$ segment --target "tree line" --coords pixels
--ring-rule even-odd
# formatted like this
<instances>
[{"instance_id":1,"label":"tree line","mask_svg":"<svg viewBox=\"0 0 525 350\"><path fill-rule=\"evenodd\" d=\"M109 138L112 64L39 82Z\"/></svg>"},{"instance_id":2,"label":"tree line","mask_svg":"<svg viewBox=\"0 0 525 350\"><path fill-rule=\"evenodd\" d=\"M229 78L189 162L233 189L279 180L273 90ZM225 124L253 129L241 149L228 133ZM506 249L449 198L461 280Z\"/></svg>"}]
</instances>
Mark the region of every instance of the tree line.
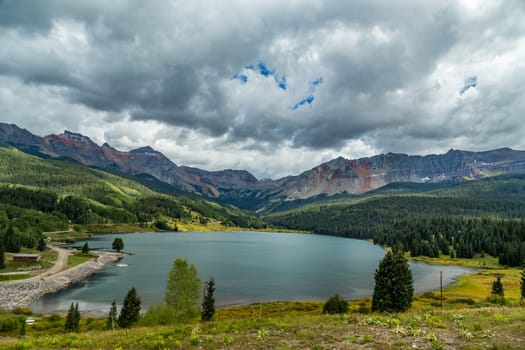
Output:
<instances>
[{"instance_id":1,"label":"tree line","mask_svg":"<svg viewBox=\"0 0 525 350\"><path fill-rule=\"evenodd\" d=\"M164 229L171 229L165 223L166 219L192 220L192 211L199 211L201 221L205 224L211 219L219 221L226 225L255 228L265 227L265 222L251 214L246 213L234 208L228 208L201 200L196 200L185 198L176 198L166 195L158 194L144 195L131 199L125 196L116 196L114 192L109 191L107 186L90 186L91 198L74 195L59 195L51 190L30 188L16 185L0 185L0 239L4 241L5 249L11 252L18 252L21 247L34 248L42 237L42 232L67 230L70 224L86 225L93 224L123 223L134 224L149 224L153 223L158 227Z\"/></svg>"},{"instance_id":2,"label":"tree line","mask_svg":"<svg viewBox=\"0 0 525 350\"><path fill-rule=\"evenodd\" d=\"M418 196L391 196L352 205L333 205L267 216L266 220L275 225L288 228L307 230L322 234L364 239L371 239L377 244L390 247L401 252L409 252L413 256L422 256L437 257L442 254L460 258L472 258L476 254L488 254L498 258L501 264L511 266L521 266L525 260L525 220L522 219L525 208L522 203L502 200L465 200L454 198L430 198Z\"/></svg>"}]
</instances>

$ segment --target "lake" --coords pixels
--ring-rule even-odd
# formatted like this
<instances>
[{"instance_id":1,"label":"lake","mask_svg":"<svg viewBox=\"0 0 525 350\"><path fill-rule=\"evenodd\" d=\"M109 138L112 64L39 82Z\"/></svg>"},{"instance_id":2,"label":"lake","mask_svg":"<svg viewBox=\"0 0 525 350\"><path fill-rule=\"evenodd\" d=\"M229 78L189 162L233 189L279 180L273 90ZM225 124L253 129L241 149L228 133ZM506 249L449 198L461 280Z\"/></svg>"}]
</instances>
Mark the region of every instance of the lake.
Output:
<instances>
[{"instance_id":1,"label":"lake","mask_svg":"<svg viewBox=\"0 0 525 350\"><path fill-rule=\"evenodd\" d=\"M135 287L143 302L143 308L163 299L169 272L176 257L181 257L195 265L202 280L206 280L213 275L216 281L216 306L223 306L280 300L325 300L336 292L348 299L371 296L374 284L374 272L385 253L383 249L366 241L321 235L254 232L215 232L211 233L191 232L172 232L166 233L98 234L88 241L91 249L110 249L115 237L121 237L125 245L124 251L133 254L120 261L129 265L126 269L112 264L83 282L72 286L55 294L47 295L33 303L30 307L36 312L52 312L56 310L67 310L72 302L78 302L80 310L109 310L110 303L115 299L120 306L129 288ZM410 262L417 293L439 288L439 273L443 270L443 281L448 284L461 274L472 273L473 269L451 266L440 266ZM77 243L82 247L83 241Z\"/></svg>"}]
</instances>

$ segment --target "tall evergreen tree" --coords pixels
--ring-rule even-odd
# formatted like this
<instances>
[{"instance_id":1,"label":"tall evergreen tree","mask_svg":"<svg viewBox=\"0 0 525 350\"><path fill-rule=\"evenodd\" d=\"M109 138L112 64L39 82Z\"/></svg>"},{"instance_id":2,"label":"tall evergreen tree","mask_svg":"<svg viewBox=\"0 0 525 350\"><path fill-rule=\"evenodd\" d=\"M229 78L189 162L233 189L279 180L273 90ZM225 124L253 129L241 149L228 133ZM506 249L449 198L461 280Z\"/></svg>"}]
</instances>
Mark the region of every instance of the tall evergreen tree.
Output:
<instances>
[{"instance_id":1,"label":"tall evergreen tree","mask_svg":"<svg viewBox=\"0 0 525 350\"><path fill-rule=\"evenodd\" d=\"M20 320L20 336L25 337L26 335L26 319L25 317L21 317Z\"/></svg>"},{"instance_id":2,"label":"tall evergreen tree","mask_svg":"<svg viewBox=\"0 0 525 350\"><path fill-rule=\"evenodd\" d=\"M136 290L133 286L128 292L124 300L123 304L118 320L118 325L122 328L129 328L133 324L138 321L140 314L141 305L141 301L140 297L136 294Z\"/></svg>"},{"instance_id":3,"label":"tall evergreen tree","mask_svg":"<svg viewBox=\"0 0 525 350\"><path fill-rule=\"evenodd\" d=\"M504 297L504 290L503 285L501 281L501 277L498 276L496 280L493 282L491 294L497 296Z\"/></svg>"},{"instance_id":4,"label":"tall evergreen tree","mask_svg":"<svg viewBox=\"0 0 525 350\"><path fill-rule=\"evenodd\" d=\"M0 238L0 269L2 269L6 268L5 259L5 252L3 242Z\"/></svg>"},{"instance_id":5,"label":"tall evergreen tree","mask_svg":"<svg viewBox=\"0 0 525 350\"><path fill-rule=\"evenodd\" d=\"M205 287L205 292L203 297L201 317L202 321L212 321L215 311L215 300L214 296L215 286L215 281L213 277L210 277L210 279L204 283Z\"/></svg>"},{"instance_id":6,"label":"tall evergreen tree","mask_svg":"<svg viewBox=\"0 0 525 350\"><path fill-rule=\"evenodd\" d=\"M80 314L78 308L78 303L74 304L72 302L66 318L65 329L66 331L71 332L79 332L80 328L79 326L80 322Z\"/></svg>"},{"instance_id":7,"label":"tall evergreen tree","mask_svg":"<svg viewBox=\"0 0 525 350\"><path fill-rule=\"evenodd\" d=\"M382 312L399 312L406 311L411 305L414 292L412 273L404 256L400 254L394 254L389 251L381 261L378 268L375 273L375 283L372 302L372 310Z\"/></svg>"},{"instance_id":8,"label":"tall evergreen tree","mask_svg":"<svg viewBox=\"0 0 525 350\"><path fill-rule=\"evenodd\" d=\"M86 254L89 253L90 249L88 243L89 242L85 242L82 248L82 253Z\"/></svg>"},{"instance_id":9,"label":"tall evergreen tree","mask_svg":"<svg viewBox=\"0 0 525 350\"><path fill-rule=\"evenodd\" d=\"M76 332L79 332L80 330L80 321L81 317L78 306L78 303L75 303L74 314L74 321L76 329Z\"/></svg>"},{"instance_id":10,"label":"tall evergreen tree","mask_svg":"<svg viewBox=\"0 0 525 350\"><path fill-rule=\"evenodd\" d=\"M20 251L21 245L20 239L19 235L17 231L13 226L14 225L9 225L6 230L4 234L4 247L6 251L11 252L17 253Z\"/></svg>"},{"instance_id":11,"label":"tall evergreen tree","mask_svg":"<svg viewBox=\"0 0 525 350\"><path fill-rule=\"evenodd\" d=\"M40 237L37 245L37 249L40 251L44 251L46 249L47 245L46 241L44 237Z\"/></svg>"},{"instance_id":12,"label":"tall evergreen tree","mask_svg":"<svg viewBox=\"0 0 525 350\"><path fill-rule=\"evenodd\" d=\"M114 300L111 305L107 321L106 329L110 330L114 330L118 320L117 319L117 308L116 301Z\"/></svg>"},{"instance_id":13,"label":"tall evergreen tree","mask_svg":"<svg viewBox=\"0 0 525 350\"><path fill-rule=\"evenodd\" d=\"M166 304L171 307L175 315L175 319L178 321L184 321L189 320L197 316L200 311L199 302L201 281L198 276L197 270L193 264L189 264L185 259L177 258L173 264L172 270L170 272L165 297Z\"/></svg>"}]
</instances>

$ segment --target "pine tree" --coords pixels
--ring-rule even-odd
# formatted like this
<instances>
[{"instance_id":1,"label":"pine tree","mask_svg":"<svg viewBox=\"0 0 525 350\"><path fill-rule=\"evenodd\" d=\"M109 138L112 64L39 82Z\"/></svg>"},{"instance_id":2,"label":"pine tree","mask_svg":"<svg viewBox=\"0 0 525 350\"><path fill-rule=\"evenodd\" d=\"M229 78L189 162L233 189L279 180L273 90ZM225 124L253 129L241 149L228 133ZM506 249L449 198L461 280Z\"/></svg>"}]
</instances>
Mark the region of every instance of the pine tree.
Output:
<instances>
[{"instance_id":1,"label":"pine tree","mask_svg":"<svg viewBox=\"0 0 525 350\"><path fill-rule=\"evenodd\" d=\"M215 311L215 300L214 296L215 286L215 281L213 277L210 277L210 279L204 283L205 287L205 292L203 297L201 317L202 321L212 321Z\"/></svg>"},{"instance_id":2,"label":"pine tree","mask_svg":"<svg viewBox=\"0 0 525 350\"><path fill-rule=\"evenodd\" d=\"M73 321L74 315L74 305L72 302L66 317L65 328L66 331L71 332L73 331L74 327L73 323L75 322Z\"/></svg>"},{"instance_id":3,"label":"pine tree","mask_svg":"<svg viewBox=\"0 0 525 350\"><path fill-rule=\"evenodd\" d=\"M79 332L80 330L80 319L81 317L78 306L78 303L75 304L74 313L74 318L75 332Z\"/></svg>"},{"instance_id":4,"label":"pine tree","mask_svg":"<svg viewBox=\"0 0 525 350\"><path fill-rule=\"evenodd\" d=\"M82 248L82 253L87 254L89 253L90 249L88 243L89 242L85 242Z\"/></svg>"},{"instance_id":5,"label":"pine tree","mask_svg":"<svg viewBox=\"0 0 525 350\"><path fill-rule=\"evenodd\" d=\"M504 297L504 290L503 285L501 281L501 277L498 276L496 280L493 282L491 294L497 296Z\"/></svg>"},{"instance_id":6,"label":"pine tree","mask_svg":"<svg viewBox=\"0 0 525 350\"><path fill-rule=\"evenodd\" d=\"M20 320L20 336L25 337L26 335L26 321L25 317L21 317Z\"/></svg>"},{"instance_id":7,"label":"pine tree","mask_svg":"<svg viewBox=\"0 0 525 350\"><path fill-rule=\"evenodd\" d=\"M78 308L78 303L74 304L72 302L66 318L65 329L68 332L79 332L80 314Z\"/></svg>"},{"instance_id":8,"label":"pine tree","mask_svg":"<svg viewBox=\"0 0 525 350\"><path fill-rule=\"evenodd\" d=\"M128 328L134 323L138 321L140 314L141 304L141 300L138 296L134 287L127 292L118 320L118 325L122 328Z\"/></svg>"},{"instance_id":9,"label":"pine tree","mask_svg":"<svg viewBox=\"0 0 525 350\"><path fill-rule=\"evenodd\" d=\"M172 308L173 313L175 314L174 318L178 321L187 321L197 316L200 311L199 302L201 281L198 276L197 270L193 264L188 264L186 260L181 258L178 258L174 261L172 269L169 274L168 282L165 295L165 300L167 305Z\"/></svg>"},{"instance_id":10,"label":"pine tree","mask_svg":"<svg viewBox=\"0 0 525 350\"><path fill-rule=\"evenodd\" d=\"M114 330L117 322L117 308L116 301L113 301L111 305L107 321L106 329L110 330Z\"/></svg>"},{"instance_id":11,"label":"pine tree","mask_svg":"<svg viewBox=\"0 0 525 350\"><path fill-rule=\"evenodd\" d=\"M124 243L122 239L120 238L115 238L113 242L112 243L112 249L117 250L117 252L119 252L124 249Z\"/></svg>"},{"instance_id":12,"label":"pine tree","mask_svg":"<svg viewBox=\"0 0 525 350\"><path fill-rule=\"evenodd\" d=\"M44 237L40 237L40 238L37 245L37 249L40 251L44 251L46 249L47 245L46 241Z\"/></svg>"},{"instance_id":13,"label":"pine tree","mask_svg":"<svg viewBox=\"0 0 525 350\"><path fill-rule=\"evenodd\" d=\"M4 234L4 249L9 252L19 253L21 246L20 238L18 233L16 229L11 225L10 224Z\"/></svg>"},{"instance_id":14,"label":"pine tree","mask_svg":"<svg viewBox=\"0 0 525 350\"><path fill-rule=\"evenodd\" d=\"M2 269L6 268L5 259L5 255L4 246L2 241L0 238L0 269Z\"/></svg>"},{"instance_id":15,"label":"pine tree","mask_svg":"<svg viewBox=\"0 0 525 350\"><path fill-rule=\"evenodd\" d=\"M414 292L412 272L411 272L406 259L401 254L394 254L389 251L380 263L378 268L375 273L375 283L372 302L372 311L387 312L400 312L405 311L410 308Z\"/></svg>"}]
</instances>

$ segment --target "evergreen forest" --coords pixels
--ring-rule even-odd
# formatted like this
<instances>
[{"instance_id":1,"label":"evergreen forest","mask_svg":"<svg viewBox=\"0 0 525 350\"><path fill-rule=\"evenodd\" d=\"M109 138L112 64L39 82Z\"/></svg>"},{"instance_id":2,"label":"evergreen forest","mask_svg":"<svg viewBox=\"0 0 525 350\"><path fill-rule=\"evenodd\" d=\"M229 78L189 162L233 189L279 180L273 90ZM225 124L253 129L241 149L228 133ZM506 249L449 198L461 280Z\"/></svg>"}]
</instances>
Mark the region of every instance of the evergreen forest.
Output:
<instances>
[{"instance_id":1,"label":"evergreen forest","mask_svg":"<svg viewBox=\"0 0 525 350\"><path fill-rule=\"evenodd\" d=\"M316 233L362 239L371 239L377 244L390 247L401 252L409 252L411 256L437 257L441 254L459 258L472 258L476 255L488 254L497 258L502 265L517 267L522 265L525 260L525 194L525 175L507 175L460 183L438 184L392 184L376 191L349 199L335 201L306 206L298 209L267 215L264 219L271 224L280 227L311 231Z\"/></svg>"}]
</instances>

